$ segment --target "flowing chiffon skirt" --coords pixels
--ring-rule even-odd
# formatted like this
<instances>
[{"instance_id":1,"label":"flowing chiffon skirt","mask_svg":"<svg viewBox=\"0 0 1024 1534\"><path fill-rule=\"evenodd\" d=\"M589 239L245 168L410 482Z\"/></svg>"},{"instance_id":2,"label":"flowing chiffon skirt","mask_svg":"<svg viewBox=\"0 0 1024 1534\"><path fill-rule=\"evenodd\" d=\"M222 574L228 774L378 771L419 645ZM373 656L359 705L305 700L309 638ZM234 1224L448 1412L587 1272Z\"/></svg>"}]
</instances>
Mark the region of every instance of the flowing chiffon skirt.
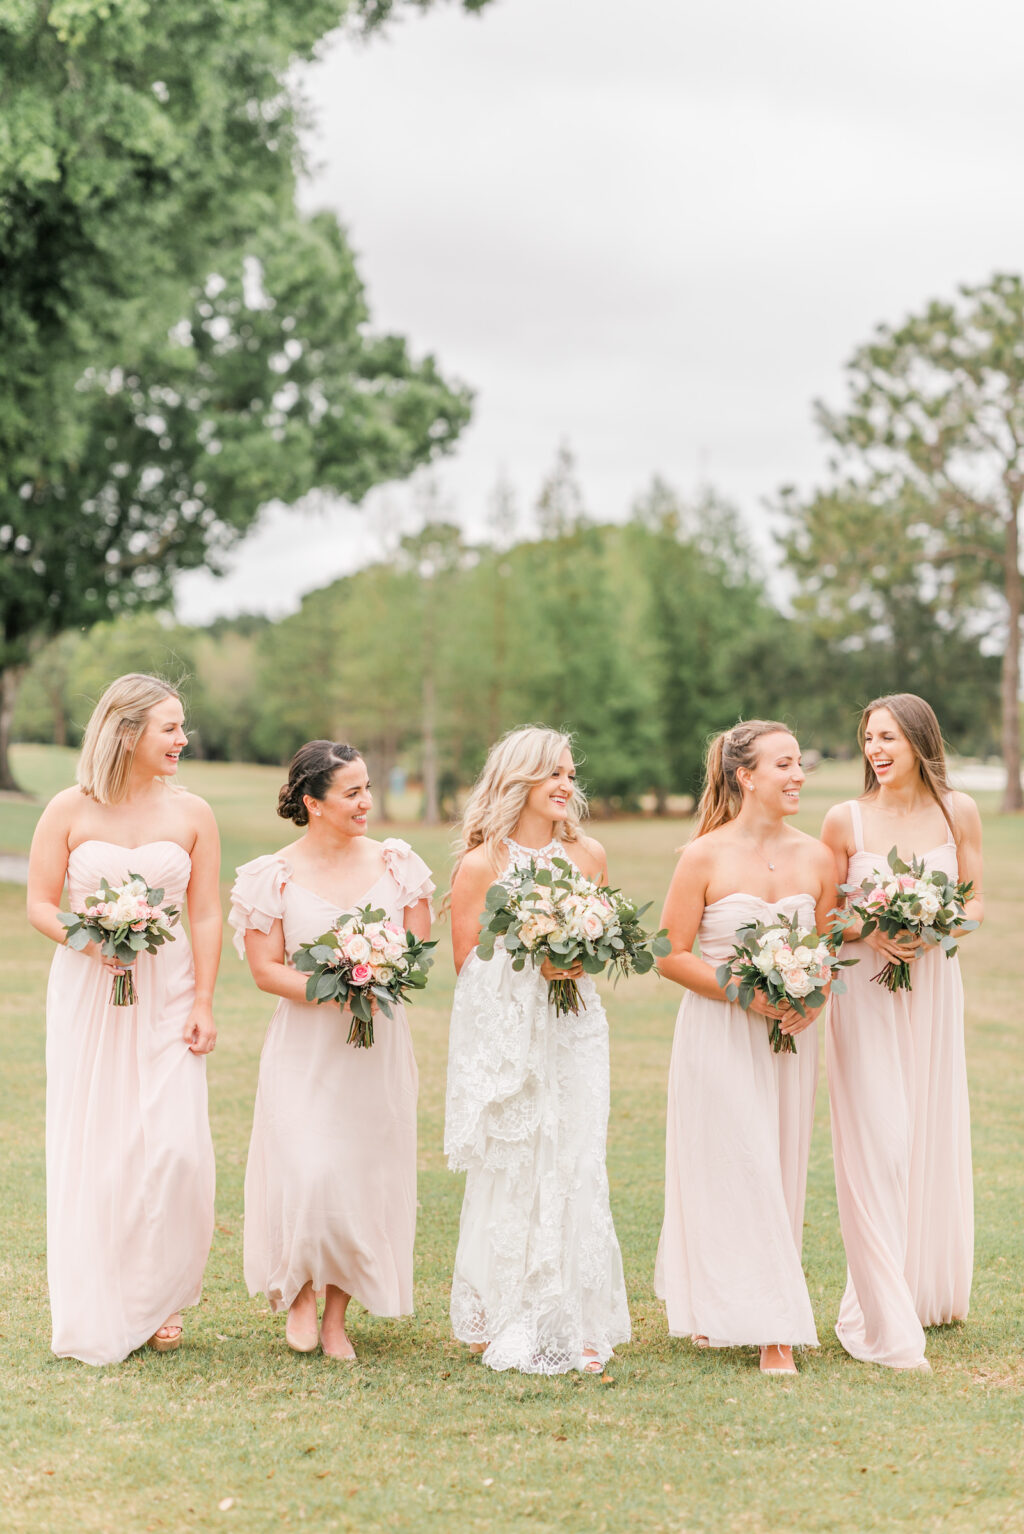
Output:
<instances>
[{"instance_id":1,"label":"flowing chiffon skirt","mask_svg":"<svg viewBox=\"0 0 1024 1534\"><path fill-rule=\"evenodd\" d=\"M130 1008L111 1005L111 973L86 954L62 947L54 955L47 995L47 1245L53 1352L97 1366L119 1361L144 1343L174 1312L198 1303L213 1231L215 1168L208 1122L205 1059L191 1053L182 1035L194 1000L194 976L188 939L179 925L174 938L153 956L142 954L134 965L138 1003ZM190 871L189 855L174 842L155 842L131 850L91 840L73 850L69 864L71 906L77 909L105 875L113 884L135 871L165 891L165 901L182 902Z\"/></svg>"},{"instance_id":2,"label":"flowing chiffon skirt","mask_svg":"<svg viewBox=\"0 0 1024 1534\"><path fill-rule=\"evenodd\" d=\"M843 1347L857 1359L898 1368L913 1367L924 1359L926 1328L968 1316L973 1263L973 1197L969 1107L964 1039L964 997L959 962L931 949L912 965L912 990L893 993L873 980L883 961L867 944L852 944L847 955L862 961L844 972L848 992L832 1000L826 1048L838 1206L849 1273L836 1330ZM925 855L925 862L956 877L956 848L949 844ZM851 862L851 883L879 864L878 856L858 850Z\"/></svg>"},{"instance_id":3,"label":"flowing chiffon skirt","mask_svg":"<svg viewBox=\"0 0 1024 1534\"><path fill-rule=\"evenodd\" d=\"M702 1335L714 1346L778 1344L817 1346L817 1336L801 1259L806 1182L818 1066L817 1031L813 1024L796 1037L796 1054L773 1054L765 1018L691 992L684 996L676 1022L669 1073L666 1154L665 1214L655 1272L655 1292L665 1301L670 1334L679 1336ZM769 904L740 893L707 906L699 934L702 956L716 965L731 953L735 931L746 921L767 919L773 910L797 910L813 926L813 904L808 896L795 896Z\"/></svg>"}]
</instances>

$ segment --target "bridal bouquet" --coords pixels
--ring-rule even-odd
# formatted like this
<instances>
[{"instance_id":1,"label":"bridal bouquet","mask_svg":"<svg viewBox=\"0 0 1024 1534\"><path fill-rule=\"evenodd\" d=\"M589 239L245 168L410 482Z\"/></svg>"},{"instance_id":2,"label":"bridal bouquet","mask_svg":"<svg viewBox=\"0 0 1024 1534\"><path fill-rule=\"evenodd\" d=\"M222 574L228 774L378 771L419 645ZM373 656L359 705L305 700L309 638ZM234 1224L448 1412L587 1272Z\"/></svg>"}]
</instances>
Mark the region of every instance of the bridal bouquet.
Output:
<instances>
[{"instance_id":1,"label":"bridal bouquet","mask_svg":"<svg viewBox=\"0 0 1024 1534\"><path fill-rule=\"evenodd\" d=\"M650 972L656 959L671 951L665 930L649 935L640 922L650 904L639 907L618 890L593 883L565 858L553 857L550 869L533 860L524 868L512 869L488 890L476 952L482 960L491 960L499 937L516 970L522 970L528 960L537 968L548 958L557 968L568 968L578 959L586 973L595 975L606 971L614 977ZM548 996L558 1014L579 1012L580 994L576 980L564 979L548 981Z\"/></svg>"},{"instance_id":2,"label":"bridal bouquet","mask_svg":"<svg viewBox=\"0 0 1024 1534\"><path fill-rule=\"evenodd\" d=\"M436 942L418 938L385 919L385 912L368 906L339 917L330 929L311 943L303 943L291 957L294 968L309 975L306 987L306 999L320 1003L336 1001L343 1010L347 1003L353 1017L346 1042L358 1048L370 1048L374 1042L373 1015L375 1003L388 1019L392 1017L392 1003L405 1001L407 992L425 988Z\"/></svg>"},{"instance_id":3,"label":"bridal bouquet","mask_svg":"<svg viewBox=\"0 0 1024 1534\"><path fill-rule=\"evenodd\" d=\"M903 861L894 846L888 855L889 876L868 877L859 885L843 884L840 891L847 896L848 910L838 919L837 930L841 931L857 916L863 923L860 936L865 937L877 928L891 938L897 939L906 932L920 937L926 945L938 945L949 959L957 952L956 935L973 930L980 924L964 917L964 906L973 893L973 882L955 882L942 870L926 871L922 860ZM905 961L891 960L872 978L893 991L912 988L911 965Z\"/></svg>"},{"instance_id":4,"label":"bridal bouquet","mask_svg":"<svg viewBox=\"0 0 1024 1534\"><path fill-rule=\"evenodd\" d=\"M66 946L81 951L90 942L96 942L104 956L116 959L127 971L113 978L112 1005L132 1006L138 1000L131 967L141 951L154 954L163 943L175 940L167 928L179 920L180 910L172 905L162 906L163 888L150 888L140 875L130 873L122 884L112 887L104 877L97 892L86 897L84 912L58 912L58 918L68 929Z\"/></svg>"},{"instance_id":5,"label":"bridal bouquet","mask_svg":"<svg viewBox=\"0 0 1024 1534\"><path fill-rule=\"evenodd\" d=\"M802 928L796 918L777 913L772 921L747 923L736 932L734 954L716 969L716 979L728 998L747 1010L758 991L776 1006L791 1006L803 1017L808 1009L823 1006L829 982L834 993L842 994L846 988L836 972L858 960L837 960L827 941L814 929ZM795 1038L782 1032L777 1019L766 1019L769 1025L769 1041L774 1052L796 1052Z\"/></svg>"}]
</instances>

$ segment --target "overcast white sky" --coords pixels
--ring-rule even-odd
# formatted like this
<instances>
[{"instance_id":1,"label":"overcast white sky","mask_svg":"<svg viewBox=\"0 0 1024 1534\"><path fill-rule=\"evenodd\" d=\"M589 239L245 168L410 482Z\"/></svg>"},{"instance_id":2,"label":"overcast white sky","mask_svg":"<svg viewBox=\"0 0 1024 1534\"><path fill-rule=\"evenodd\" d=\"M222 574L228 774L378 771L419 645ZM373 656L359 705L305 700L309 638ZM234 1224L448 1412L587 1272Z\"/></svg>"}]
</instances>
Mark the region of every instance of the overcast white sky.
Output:
<instances>
[{"instance_id":1,"label":"overcast white sky","mask_svg":"<svg viewBox=\"0 0 1024 1534\"><path fill-rule=\"evenodd\" d=\"M814 397L842 398L842 364L873 327L995 271L1024 267L1024 197L1022 193L1024 9L1019 0L772 0L497 0L478 18L448 6L406 21L366 46L336 40L304 80L317 117L304 204L337 210L358 253L376 329L398 331L477 391L474 419L455 454L432 472L449 513L475 533L483 527L488 496L502 470L517 488L524 521L562 438L573 446L589 509L600 518L620 518L656 471L688 493L705 479L739 503L754 530L765 518L762 502L786 482L809 484L825 472L826 452L811 422ZM373 493L363 507L269 512L223 581L198 573L181 581L179 611L188 622L243 610L281 613L295 608L302 593L379 554L383 538L416 521L423 489L404 484Z\"/></svg>"}]
</instances>

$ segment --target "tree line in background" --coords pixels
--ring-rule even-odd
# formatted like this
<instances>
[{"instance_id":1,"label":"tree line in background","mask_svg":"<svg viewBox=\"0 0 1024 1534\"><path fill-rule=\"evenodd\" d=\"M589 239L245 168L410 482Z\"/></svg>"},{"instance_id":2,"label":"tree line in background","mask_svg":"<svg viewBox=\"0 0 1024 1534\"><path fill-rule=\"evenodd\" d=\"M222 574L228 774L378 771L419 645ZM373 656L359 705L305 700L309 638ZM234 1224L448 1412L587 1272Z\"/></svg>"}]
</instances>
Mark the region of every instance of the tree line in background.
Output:
<instances>
[{"instance_id":1,"label":"tree line in background","mask_svg":"<svg viewBox=\"0 0 1024 1534\"><path fill-rule=\"evenodd\" d=\"M623 524L597 524L586 515L570 456L564 449L537 502L538 536L511 541L508 490L496 494L490 542L472 545L457 526L438 520L402 540L394 555L307 595L298 612L277 622L249 617L188 629L147 613L59 636L39 653L25 677L15 717L16 738L76 744L97 692L118 671L141 668L184 677L193 748L206 758L282 762L307 738L347 739L364 750L384 795L392 767L401 766L423 784L423 812L430 821L453 811L458 789L472 780L490 743L508 728L533 719L572 729L576 733L588 792L606 806L632 807L645 795L663 807L668 796L697 790L706 736L744 715L780 716L796 728L804 745L839 755L852 752L858 708L873 695L893 690L915 690L934 701L950 740L961 750L988 755L999 740L998 657L984 654L972 634L936 622L934 610L899 587L890 592L892 629L879 624L877 611L855 636L849 623L829 630L811 613L778 609L737 512L710 493L690 505L657 479Z\"/></svg>"}]
</instances>

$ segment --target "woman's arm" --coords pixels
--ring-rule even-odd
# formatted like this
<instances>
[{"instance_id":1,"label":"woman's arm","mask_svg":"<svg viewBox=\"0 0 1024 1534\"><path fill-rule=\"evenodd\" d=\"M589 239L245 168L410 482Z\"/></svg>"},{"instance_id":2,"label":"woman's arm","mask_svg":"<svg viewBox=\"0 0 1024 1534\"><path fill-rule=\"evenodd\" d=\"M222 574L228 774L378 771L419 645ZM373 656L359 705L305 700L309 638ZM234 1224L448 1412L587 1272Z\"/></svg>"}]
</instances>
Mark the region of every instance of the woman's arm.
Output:
<instances>
[{"instance_id":1,"label":"woman's arm","mask_svg":"<svg viewBox=\"0 0 1024 1534\"><path fill-rule=\"evenodd\" d=\"M498 877L484 849L480 846L465 855L454 879L451 897L451 921L453 949L456 972L460 972L466 960L475 948L479 937L480 927L479 919L484 910L487 891Z\"/></svg>"},{"instance_id":2,"label":"woman's arm","mask_svg":"<svg viewBox=\"0 0 1024 1534\"><path fill-rule=\"evenodd\" d=\"M430 902L425 897L414 905L405 908L403 918L404 927L420 940L426 940L430 938L431 924Z\"/></svg>"},{"instance_id":3,"label":"woman's arm","mask_svg":"<svg viewBox=\"0 0 1024 1534\"><path fill-rule=\"evenodd\" d=\"M182 1036L193 1053L203 1055L212 1052L216 1042L216 1028L212 1016L213 993L220 960L222 940L222 914L219 895L220 849L218 828L212 811L205 801L197 801L194 828L196 834L191 853L192 868L187 891L188 916L195 971L195 999Z\"/></svg>"},{"instance_id":4,"label":"woman's arm","mask_svg":"<svg viewBox=\"0 0 1024 1534\"><path fill-rule=\"evenodd\" d=\"M244 939L247 960L256 985L262 991L295 1002L305 1002L308 976L294 969L285 962L285 949L283 923L277 919L267 934L251 928L246 930Z\"/></svg>"},{"instance_id":5,"label":"woman's arm","mask_svg":"<svg viewBox=\"0 0 1024 1534\"><path fill-rule=\"evenodd\" d=\"M678 861L662 911L660 925L667 929L671 950L670 954L657 960L656 966L661 975L708 999L725 1001L726 997L715 976L715 968L695 955L692 950L704 912L709 870L706 857L698 846L691 845L684 850Z\"/></svg>"},{"instance_id":6,"label":"woman's arm","mask_svg":"<svg viewBox=\"0 0 1024 1534\"><path fill-rule=\"evenodd\" d=\"M964 909L968 919L981 923L984 918L982 828L981 818L976 803L966 794L957 792L954 796L958 868L960 880L973 882L973 892Z\"/></svg>"},{"instance_id":7,"label":"woman's arm","mask_svg":"<svg viewBox=\"0 0 1024 1534\"><path fill-rule=\"evenodd\" d=\"M30 849L27 888L27 916L31 925L49 939L59 944L66 942L67 928L57 919L69 865L68 834L70 827L69 795L78 791L72 790L57 795L45 808L36 826Z\"/></svg>"}]
</instances>

